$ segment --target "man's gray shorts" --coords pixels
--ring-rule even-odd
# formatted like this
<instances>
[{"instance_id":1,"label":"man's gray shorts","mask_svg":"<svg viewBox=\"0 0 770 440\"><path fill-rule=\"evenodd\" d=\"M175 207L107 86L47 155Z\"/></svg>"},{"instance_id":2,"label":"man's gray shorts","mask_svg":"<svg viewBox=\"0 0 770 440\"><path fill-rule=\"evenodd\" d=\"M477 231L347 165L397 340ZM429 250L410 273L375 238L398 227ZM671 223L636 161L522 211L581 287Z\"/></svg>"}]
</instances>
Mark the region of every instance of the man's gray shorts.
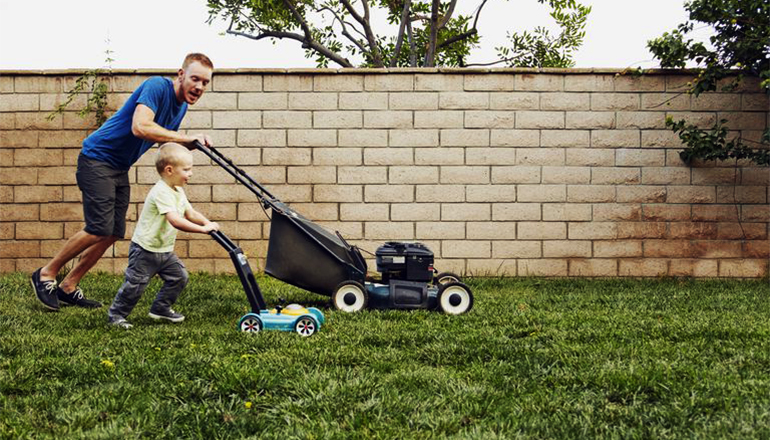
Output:
<instances>
[{"instance_id":1,"label":"man's gray shorts","mask_svg":"<svg viewBox=\"0 0 770 440\"><path fill-rule=\"evenodd\" d=\"M162 313L168 311L175 302L187 283L189 278L186 268L174 252L157 253L148 251L132 241L129 248L129 263L125 273L125 279L114 300L108 312L109 319L114 321L118 317L127 318L140 299L145 289L153 276L157 274L164 282L155 299L150 309L151 313Z\"/></svg>"},{"instance_id":2,"label":"man's gray shorts","mask_svg":"<svg viewBox=\"0 0 770 440\"><path fill-rule=\"evenodd\" d=\"M79 154L76 176L78 186L82 194L85 223L85 231L91 234L99 236L114 236L124 238L126 227L126 215L130 199L130 188L128 176L128 171L114 169L107 163L93 159Z\"/></svg>"}]
</instances>

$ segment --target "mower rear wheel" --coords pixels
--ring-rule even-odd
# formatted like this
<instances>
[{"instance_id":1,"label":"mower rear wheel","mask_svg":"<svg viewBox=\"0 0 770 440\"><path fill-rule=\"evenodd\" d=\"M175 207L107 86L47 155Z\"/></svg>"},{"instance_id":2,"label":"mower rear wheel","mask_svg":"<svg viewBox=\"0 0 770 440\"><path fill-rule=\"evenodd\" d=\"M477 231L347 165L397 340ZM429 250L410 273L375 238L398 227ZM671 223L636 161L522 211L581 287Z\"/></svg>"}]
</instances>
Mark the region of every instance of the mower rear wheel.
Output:
<instances>
[{"instance_id":1,"label":"mower rear wheel","mask_svg":"<svg viewBox=\"0 0 770 440\"><path fill-rule=\"evenodd\" d=\"M263 328L263 323L261 319L255 314L250 313L242 317L239 323L239 327L241 331L251 333L256 333L260 332Z\"/></svg>"},{"instance_id":2,"label":"mower rear wheel","mask_svg":"<svg viewBox=\"0 0 770 440\"><path fill-rule=\"evenodd\" d=\"M439 307L443 312L448 314L457 315L465 313L472 309L474 302L473 295L469 287L462 283L458 282L450 282L441 286L438 293Z\"/></svg>"},{"instance_id":3,"label":"mower rear wheel","mask_svg":"<svg viewBox=\"0 0 770 440\"><path fill-rule=\"evenodd\" d=\"M451 272L442 272L437 274L434 278L434 283L437 285L442 285L447 284L451 282L462 282L461 278L457 275Z\"/></svg>"},{"instance_id":4,"label":"mower rear wheel","mask_svg":"<svg viewBox=\"0 0 770 440\"><path fill-rule=\"evenodd\" d=\"M312 335L317 331L318 327L317 323L312 317L308 316L301 316L296 322L294 328L296 333L303 337L308 337Z\"/></svg>"},{"instance_id":5,"label":"mower rear wheel","mask_svg":"<svg viewBox=\"0 0 770 440\"><path fill-rule=\"evenodd\" d=\"M356 281L349 280L341 283L337 286L332 296L332 303L335 309L350 313L359 312L368 306L368 293L362 284Z\"/></svg>"}]
</instances>

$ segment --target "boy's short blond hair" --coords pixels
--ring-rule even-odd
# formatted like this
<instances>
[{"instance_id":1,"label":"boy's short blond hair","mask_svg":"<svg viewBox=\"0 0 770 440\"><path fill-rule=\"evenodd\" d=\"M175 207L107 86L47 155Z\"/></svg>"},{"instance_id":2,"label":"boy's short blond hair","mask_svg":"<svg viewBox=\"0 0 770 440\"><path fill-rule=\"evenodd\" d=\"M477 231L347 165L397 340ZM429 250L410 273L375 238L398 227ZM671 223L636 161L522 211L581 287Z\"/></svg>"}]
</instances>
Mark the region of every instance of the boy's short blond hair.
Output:
<instances>
[{"instance_id":1,"label":"boy's short blond hair","mask_svg":"<svg viewBox=\"0 0 770 440\"><path fill-rule=\"evenodd\" d=\"M183 158L191 157L192 155L187 148L177 143L169 142L160 146L156 156L155 165L156 169L159 174L162 174L165 168L170 165L173 167L178 165L182 162Z\"/></svg>"}]
</instances>

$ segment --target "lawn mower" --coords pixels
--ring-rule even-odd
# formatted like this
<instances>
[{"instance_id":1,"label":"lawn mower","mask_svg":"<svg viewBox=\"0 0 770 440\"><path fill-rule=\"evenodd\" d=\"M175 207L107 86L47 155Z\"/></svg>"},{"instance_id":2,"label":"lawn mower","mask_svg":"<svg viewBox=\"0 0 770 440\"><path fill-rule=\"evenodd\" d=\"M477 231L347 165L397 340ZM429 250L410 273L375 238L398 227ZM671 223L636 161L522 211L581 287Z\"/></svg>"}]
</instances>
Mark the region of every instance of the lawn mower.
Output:
<instances>
[{"instance_id":1,"label":"lawn mower","mask_svg":"<svg viewBox=\"0 0 770 440\"><path fill-rule=\"evenodd\" d=\"M339 232L332 233L306 218L278 199L215 148L195 142L195 147L224 169L259 198L265 212L270 209L270 234L264 272L274 278L303 289L329 297L334 308L346 312L357 312L365 308L384 309L429 309L457 315L471 310L474 301L471 289L455 274L448 272L439 273L434 267L434 254L422 243L388 242L378 248L375 253L378 275L368 275L366 261L357 246L351 246ZM232 256L237 268L236 256Z\"/></svg>"},{"instance_id":2,"label":"lawn mower","mask_svg":"<svg viewBox=\"0 0 770 440\"><path fill-rule=\"evenodd\" d=\"M220 231L213 231L209 234L222 246L227 250L235 267L251 307L252 311L241 318L239 322L240 331L255 333L264 330L294 331L304 337L311 336L320 329L325 320L323 313L317 308L305 308L297 304L290 304L285 307L277 306L269 311L246 257L238 246L228 237Z\"/></svg>"}]
</instances>

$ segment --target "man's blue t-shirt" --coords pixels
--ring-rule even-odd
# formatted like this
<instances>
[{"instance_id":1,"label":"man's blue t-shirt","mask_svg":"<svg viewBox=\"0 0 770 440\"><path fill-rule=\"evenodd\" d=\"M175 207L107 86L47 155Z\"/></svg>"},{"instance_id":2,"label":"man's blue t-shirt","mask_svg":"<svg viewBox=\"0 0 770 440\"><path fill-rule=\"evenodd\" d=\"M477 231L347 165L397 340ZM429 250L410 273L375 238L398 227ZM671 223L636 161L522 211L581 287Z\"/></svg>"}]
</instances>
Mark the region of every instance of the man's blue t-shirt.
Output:
<instances>
[{"instance_id":1,"label":"man's blue t-shirt","mask_svg":"<svg viewBox=\"0 0 770 440\"><path fill-rule=\"evenodd\" d=\"M82 154L90 158L108 163L113 168L121 170L127 170L155 143L135 137L131 131L133 115L137 105L141 103L155 112L154 122L167 129L177 131L187 110L187 102L179 103L176 99L173 84L170 79L157 76L149 78L138 87L118 112L109 119L97 130L84 140Z\"/></svg>"}]
</instances>

